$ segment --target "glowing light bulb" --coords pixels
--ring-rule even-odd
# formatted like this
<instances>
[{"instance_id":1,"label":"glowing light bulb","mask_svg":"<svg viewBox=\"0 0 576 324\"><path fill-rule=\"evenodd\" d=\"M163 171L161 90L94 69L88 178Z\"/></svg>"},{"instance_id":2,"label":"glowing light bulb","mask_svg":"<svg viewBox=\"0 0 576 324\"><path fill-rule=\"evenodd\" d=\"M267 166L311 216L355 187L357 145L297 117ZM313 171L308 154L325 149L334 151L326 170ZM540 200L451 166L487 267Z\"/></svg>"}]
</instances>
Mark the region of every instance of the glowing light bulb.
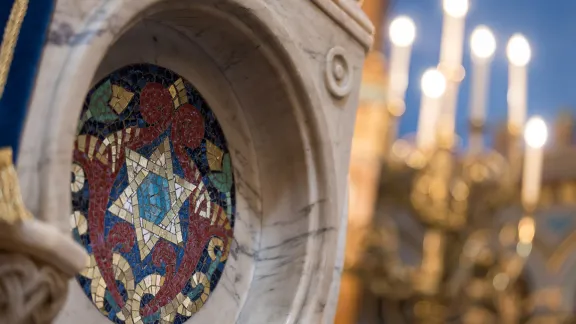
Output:
<instances>
[{"instance_id":1,"label":"glowing light bulb","mask_svg":"<svg viewBox=\"0 0 576 324\"><path fill-rule=\"evenodd\" d=\"M416 28L414 23L412 19L406 16L399 16L392 21L389 28L389 33L390 39L393 44L397 46L404 47L410 46L413 42L415 38L416 34Z\"/></svg>"},{"instance_id":2,"label":"glowing light bulb","mask_svg":"<svg viewBox=\"0 0 576 324\"><path fill-rule=\"evenodd\" d=\"M492 32L488 27L484 26L479 26L471 33L471 39L470 44L473 55L479 58L486 59L492 57L496 49L496 41L494 36Z\"/></svg>"},{"instance_id":3,"label":"glowing light bulb","mask_svg":"<svg viewBox=\"0 0 576 324\"><path fill-rule=\"evenodd\" d=\"M526 125L524 132L524 136L526 144L533 148L540 148L544 146L547 140L548 136L548 132L547 125L541 117L536 116L529 119Z\"/></svg>"},{"instance_id":4,"label":"glowing light bulb","mask_svg":"<svg viewBox=\"0 0 576 324\"><path fill-rule=\"evenodd\" d=\"M463 17L467 14L469 7L469 0L443 0L443 8L445 12L449 15L453 17L459 18Z\"/></svg>"},{"instance_id":5,"label":"glowing light bulb","mask_svg":"<svg viewBox=\"0 0 576 324\"><path fill-rule=\"evenodd\" d=\"M514 34L508 42L507 47L507 57L511 64L518 66L524 66L528 64L531 58L531 49L529 44L527 40L523 35L519 34Z\"/></svg>"},{"instance_id":6,"label":"glowing light bulb","mask_svg":"<svg viewBox=\"0 0 576 324\"><path fill-rule=\"evenodd\" d=\"M520 220L518 227L518 232L519 242L527 244L532 242L535 234L535 223L533 218L529 217L525 217Z\"/></svg>"},{"instance_id":7,"label":"glowing light bulb","mask_svg":"<svg viewBox=\"0 0 576 324\"><path fill-rule=\"evenodd\" d=\"M510 281L510 279L508 275L504 273L500 273L493 277L493 285L496 290L501 291L505 290L507 287Z\"/></svg>"},{"instance_id":8,"label":"glowing light bulb","mask_svg":"<svg viewBox=\"0 0 576 324\"><path fill-rule=\"evenodd\" d=\"M437 98L441 97L444 93L446 89L446 80L443 74L439 70L432 68L426 71L423 75L421 81L421 87L424 95L430 98Z\"/></svg>"}]
</instances>

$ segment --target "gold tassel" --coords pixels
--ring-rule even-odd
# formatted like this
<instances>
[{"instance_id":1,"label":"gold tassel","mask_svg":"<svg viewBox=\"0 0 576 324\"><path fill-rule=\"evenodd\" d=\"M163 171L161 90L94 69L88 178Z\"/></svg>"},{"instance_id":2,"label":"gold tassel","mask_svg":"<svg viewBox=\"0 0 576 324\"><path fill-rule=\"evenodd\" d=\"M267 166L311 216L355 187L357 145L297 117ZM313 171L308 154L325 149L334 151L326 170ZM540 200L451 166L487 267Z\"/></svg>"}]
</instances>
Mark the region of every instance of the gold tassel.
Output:
<instances>
[{"instance_id":1,"label":"gold tassel","mask_svg":"<svg viewBox=\"0 0 576 324\"><path fill-rule=\"evenodd\" d=\"M26 208L25 208L21 193L16 171L12 161L12 148L1 148L0 151L0 223L10 224L11 225L24 220L33 218Z\"/></svg>"},{"instance_id":2,"label":"gold tassel","mask_svg":"<svg viewBox=\"0 0 576 324\"><path fill-rule=\"evenodd\" d=\"M14 224L23 220L32 218L32 216L26 209L24 205L21 193L16 171L12 161L12 148L0 148L0 223L10 224ZM22 25L25 16L28 8L28 0L15 0L7 23L4 32L0 49L0 98L2 98L6 85L9 72L13 59L15 49Z\"/></svg>"},{"instance_id":3,"label":"gold tassel","mask_svg":"<svg viewBox=\"0 0 576 324\"><path fill-rule=\"evenodd\" d=\"M11 64L13 60L14 52L22 25L25 16L28 8L28 0L15 0L7 23L4 32L3 38L0 47L0 98L2 98Z\"/></svg>"}]
</instances>

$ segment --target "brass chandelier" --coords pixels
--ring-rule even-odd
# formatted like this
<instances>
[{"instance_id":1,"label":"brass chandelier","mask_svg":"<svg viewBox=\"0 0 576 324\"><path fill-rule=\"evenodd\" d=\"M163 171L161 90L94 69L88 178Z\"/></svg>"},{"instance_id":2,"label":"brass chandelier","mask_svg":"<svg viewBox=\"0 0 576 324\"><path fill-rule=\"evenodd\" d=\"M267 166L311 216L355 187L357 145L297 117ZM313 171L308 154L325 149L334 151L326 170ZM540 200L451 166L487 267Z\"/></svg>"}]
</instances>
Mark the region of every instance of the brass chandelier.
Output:
<instances>
[{"instance_id":1,"label":"brass chandelier","mask_svg":"<svg viewBox=\"0 0 576 324\"><path fill-rule=\"evenodd\" d=\"M443 0L444 18L439 65L424 72L421 80L422 96L417 134L413 139L402 138L389 143L383 167L379 194L385 207L383 221L376 220L366 238L362 263L351 267L364 281L374 294L399 307L407 307L408 311L400 311L402 320L407 323L496 323L513 324L525 322L519 281L526 259L530 254L535 231L534 215L539 201L544 148L548 135L547 127L542 118L535 116L526 121L528 64L531 58L530 45L524 36L516 34L509 39L506 50L509 66L507 152L498 152L484 145L486 99L489 86L490 67L496 48L496 39L488 27L479 25L470 37L472 58L469 149L465 153L456 150L455 115L459 86L465 74L462 64L465 21L469 5L468 0ZM403 112L412 44L417 32L411 18L402 16L393 20L389 29L392 46L390 56L388 106L393 122L389 130L395 132L397 119ZM398 254L397 235L388 219L407 212L415 216L425 229L421 263L416 268L403 265ZM515 208L523 215L515 228L494 226L496 217L503 211Z\"/></svg>"}]
</instances>

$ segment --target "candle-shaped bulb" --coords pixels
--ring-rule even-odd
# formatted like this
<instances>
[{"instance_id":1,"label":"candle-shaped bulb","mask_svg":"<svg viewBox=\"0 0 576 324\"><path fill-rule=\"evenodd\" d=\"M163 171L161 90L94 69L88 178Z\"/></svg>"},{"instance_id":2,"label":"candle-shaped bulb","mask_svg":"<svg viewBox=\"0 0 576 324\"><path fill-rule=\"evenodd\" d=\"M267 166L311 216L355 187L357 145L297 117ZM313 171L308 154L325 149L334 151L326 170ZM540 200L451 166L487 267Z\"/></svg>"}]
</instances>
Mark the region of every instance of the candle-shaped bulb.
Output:
<instances>
[{"instance_id":1,"label":"candle-shaped bulb","mask_svg":"<svg viewBox=\"0 0 576 324\"><path fill-rule=\"evenodd\" d=\"M416 140L418 148L422 150L428 150L436 146L436 137L438 124L438 120L441 108L441 100L446 90L447 84L446 80L443 74L439 71L437 69L431 68L424 73L421 80L421 86L423 94L421 101L420 116L419 116L417 137Z\"/></svg>"},{"instance_id":2,"label":"candle-shaped bulb","mask_svg":"<svg viewBox=\"0 0 576 324\"><path fill-rule=\"evenodd\" d=\"M478 26L472 33L470 43L472 53L476 58L483 59L488 59L492 57L496 49L496 40L492 32L488 27L484 26Z\"/></svg>"},{"instance_id":3,"label":"candle-shaped bulb","mask_svg":"<svg viewBox=\"0 0 576 324\"><path fill-rule=\"evenodd\" d=\"M446 89L446 80L444 76L441 72L436 69L431 68L426 71L423 75L421 81L421 87L423 92L426 97L433 98L440 98L444 93Z\"/></svg>"},{"instance_id":4,"label":"candle-shaped bulb","mask_svg":"<svg viewBox=\"0 0 576 324\"><path fill-rule=\"evenodd\" d=\"M522 201L524 208L531 213L538 203L540 194L544 154L543 147L547 141L548 135L547 127L544 121L541 117L532 117L526 124L524 134L525 141L526 143L522 185Z\"/></svg>"},{"instance_id":5,"label":"candle-shaped bulb","mask_svg":"<svg viewBox=\"0 0 576 324\"><path fill-rule=\"evenodd\" d=\"M548 130L546 125L544 121L541 117L532 117L527 123L525 128L524 135L525 141L528 146L532 148L538 149L542 148L545 144L547 140L548 136Z\"/></svg>"},{"instance_id":6,"label":"candle-shaped bulb","mask_svg":"<svg viewBox=\"0 0 576 324\"><path fill-rule=\"evenodd\" d=\"M481 153L483 145L483 127L485 122L486 108L486 104L488 96L490 72L490 67L494 53L496 49L496 40L491 30L485 26L477 26L471 34L470 43L472 58L472 74L470 104L470 121L471 119L470 150L474 153Z\"/></svg>"},{"instance_id":7,"label":"candle-shaped bulb","mask_svg":"<svg viewBox=\"0 0 576 324\"><path fill-rule=\"evenodd\" d=\"M446 13L451 16L454 17L458 18L463 17L467 14L469 7L469 0L443 0L443 8Z\"/></svg>"},{"instance_id":8,"label":"candle-shaped bulb","mask_svg":"<svg viewBox=\"0 0 576 324\"><path fill-rule=\"evenodd\" d=\"M406 16L399 16L392 21L389 28L389 36L391 41L394 45L402 47L406 47L412 45L416 35L416 28L414 23L412 19Z\"/></svg>"},{"instance_id":9,"label":"candle-shaped bulb","mask_svg":"<svg viewBox=\"0 0 576 324\"><path fill-rule=\"evenodd\" d=\"M531 58L531 49L529 44L527 40L523 35L519 34L514 34L510 39L507 45L507 49L506 50L508 59L510 63L516 66L524 66L528 64Z\"/></svg>"},{"instance_id":10,"label":"candle-shaped bulb","mask_svg":"<svg viewBox=\"0 0 576 324\"><path fill-rule=\"evenodd\" d=\"M416 34L416 28L412 19L406 16L399 16L393 20L389 27L389 34L392 45L390 51L388 76L389 74L388 98L390 103L389 110L394 116L400 116L403 112L405 94L409 81L409 70L412 47Z\"/></svg>"},{"instance_id":11,"label":"candle-shaped bulb","mask_svg":"<svg viewBox=\"0 0 576 324\"><path fill-rule=\"evenodd\" d=\"M519 34L515 34L510 38L506 49L509 62L509 78L508 97L509 131L515 136L520 134L525 123L527 107L527 73L528 75L527 65L531 58L531 51L530 46L525 37Z\"/></svg>"}]
</instances>

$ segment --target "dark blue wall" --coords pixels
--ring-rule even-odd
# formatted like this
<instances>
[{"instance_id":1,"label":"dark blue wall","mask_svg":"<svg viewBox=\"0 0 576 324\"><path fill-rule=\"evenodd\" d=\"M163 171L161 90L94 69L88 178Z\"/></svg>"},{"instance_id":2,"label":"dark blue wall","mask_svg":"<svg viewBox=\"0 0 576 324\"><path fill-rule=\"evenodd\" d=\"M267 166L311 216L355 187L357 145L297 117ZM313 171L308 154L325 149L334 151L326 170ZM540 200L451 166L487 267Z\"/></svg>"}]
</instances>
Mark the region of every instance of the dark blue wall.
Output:
<instances>
[{"instance_id":1,"label":"dark blue wall","mask_svg":"<svg viewBox=\"0 0 576 324\"><path fill-rule=\"evenodd\" d=\"M4 93L0 101L0 147L11 146L14 151L14 156L17 156L19 142L26 115L26 111L35 82L36 75L54 6L54 0L31 0L22 27L15 51L14 59L9 73L8 80ZM15 0L0 0L0 26L3 33Z\"/></svg>"}]
</instances>

